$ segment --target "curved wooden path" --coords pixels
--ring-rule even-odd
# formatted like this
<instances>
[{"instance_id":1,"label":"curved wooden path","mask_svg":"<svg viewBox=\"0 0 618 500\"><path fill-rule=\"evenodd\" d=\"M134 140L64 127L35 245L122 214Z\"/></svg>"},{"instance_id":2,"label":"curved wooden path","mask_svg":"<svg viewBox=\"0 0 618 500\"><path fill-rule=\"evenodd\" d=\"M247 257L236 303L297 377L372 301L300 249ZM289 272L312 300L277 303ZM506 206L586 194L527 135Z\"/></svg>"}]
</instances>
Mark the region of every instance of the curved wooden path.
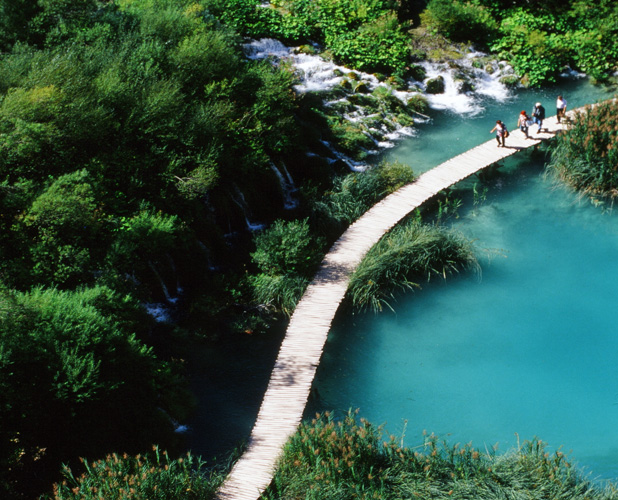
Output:
<instances>
[{"instance_id":1,"label":"curved wooden path","mask_svg":"<svg viewBox=\"0 0 618 500\"><path fill-rule=\"evenodd\" d=\"M336 242L324 259L319 270L298 304L291 318L245 452L235 465L218 493L219 500L256 500L271 482L274 469L286 442L296 431L301 420L324 345L337 309L346 292L351 274L374 244L406 215L443 190L503 159L552 137L562 128L554 116L544 121L544 132L527 140L519 130L512 131L506 142L508 147L498 148L495 138L449 160L423 174L415 181L383 199L352 224Z\"/></svg>"}]
</instances>

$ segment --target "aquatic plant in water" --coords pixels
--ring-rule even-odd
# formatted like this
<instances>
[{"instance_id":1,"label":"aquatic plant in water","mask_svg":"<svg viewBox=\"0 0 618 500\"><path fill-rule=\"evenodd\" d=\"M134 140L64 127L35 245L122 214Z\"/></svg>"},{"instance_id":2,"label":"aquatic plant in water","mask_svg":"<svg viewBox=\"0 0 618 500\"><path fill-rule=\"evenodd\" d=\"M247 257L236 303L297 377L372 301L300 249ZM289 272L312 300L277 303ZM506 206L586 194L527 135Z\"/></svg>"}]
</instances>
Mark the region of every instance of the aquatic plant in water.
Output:
<instances>
[{"instance_id":1,"label":"aquatic plant in water","mask_svg":"<svg viewBox=\"0 0 618 500\"><path fill-rule=\"evenodd\" d=\"M551 159L547 167L548 172L589 197L607 199L611 202L618 196L618 101L612 100L592 106L587 106L584 111L577 113L565 132L557 137L555 143L551 149Z\"/></svg>"},{"instance_id":2,"label":"aquatic plant in water","mask_svg":"<svg viewBox=\"0 0 618 500\"><path fill-rule=\"evenodd\" d=\"M383 427L375 426L350 411L343 419L336 419L327 412L303 424L287 444L270 488L262 496L266 499L299 499L352 498L385 500L407 498L433 499L442 498L473 498L479 500L510 498L545 499L614 499L618 493L615 486L611 484L604 488L585 480L562 452L548 453L543 442L537 439L525 442L517 448L503 455L496 454L494 450L482 452L469 445L449 445L434 435L425 435L422 443L412 449L403 445L404 437L385 436Z\"/></svg>"},{"instance_id":3,"label":"aquatic plant in water","mask_svg":"<svg viewBox=\"0 0 618 500\"><path fill-rule=\"evenodd\" d=\"M420 281L427 281L433 276L440 276L444 278L449 274L463 268L479 268L472 243L457 232L433 224L424 224L414 218L395 228L378 242L368 253L352 276L348 293L354 307L362 310L368 308L377 312L382 310L384 306L391 308L390 303L395 297L395 291L418 288Z\"/></svg>"}]
</instances>

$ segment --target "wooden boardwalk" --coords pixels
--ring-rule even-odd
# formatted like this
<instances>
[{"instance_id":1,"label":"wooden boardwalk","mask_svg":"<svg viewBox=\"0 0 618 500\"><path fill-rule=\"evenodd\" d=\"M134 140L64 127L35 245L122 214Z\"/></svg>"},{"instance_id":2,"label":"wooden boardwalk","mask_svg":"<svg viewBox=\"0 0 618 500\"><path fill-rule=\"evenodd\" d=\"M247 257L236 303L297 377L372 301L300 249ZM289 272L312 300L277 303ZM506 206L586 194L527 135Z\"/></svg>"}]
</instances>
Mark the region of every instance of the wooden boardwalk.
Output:
<instances>
[{"instance_id":1,"label":"wooden boardwalk","mask_svg":"<svg viewBox=\"0 0 618 500\"><path fill-rule=\"evenodd\" d=\"M333 318L346 292L351 274L374 244L406 215L443 190L503 159L552 137L562 128L554 116L544 121L544 133L531 135L535 138L527 140L519 130L512 131L506 142L508 147L498 148L495 138L449 160L423 174L414 182L389 195L369 210L346 230L325 257L318 272L298 304L291 318L245 452L234 467L218 493L219 500L256 500L269 485L278 459L286 442L296 431L300 423Z\"/></svg>"}]
</instances>

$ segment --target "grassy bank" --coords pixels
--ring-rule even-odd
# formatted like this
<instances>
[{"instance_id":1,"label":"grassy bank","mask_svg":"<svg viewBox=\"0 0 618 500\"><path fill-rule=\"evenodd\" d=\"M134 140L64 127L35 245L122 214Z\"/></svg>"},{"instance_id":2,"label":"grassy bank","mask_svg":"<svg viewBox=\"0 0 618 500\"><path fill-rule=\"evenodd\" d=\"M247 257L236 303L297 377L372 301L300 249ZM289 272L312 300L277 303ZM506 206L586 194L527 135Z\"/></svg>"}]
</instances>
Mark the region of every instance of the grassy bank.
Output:
<instances>
[{"instance_id":1,"label":"grassy bank","mask_svg":"<svg viewBox=\"0 0 618 500\"><path fill-rule=\"evenodd\" d=\"M287 445L271 486L263 497L268 500L333 499L449 499L454 498L465 499L605 499L618 498L615 485L600 486L589 481L575 468L561 451L550 453L545 449L545 444L538 440L527 441L517 449L499 455L492 451L479 451L468 445L447 445L434 436L425 436L423 444L415 448L408 448L403 445L403 438L393 436L385 437L382 429L350 413L344 419L337 421L328 414L318 415L313 421L302 424L298 432Z\"/></svg>"}]
</instances>

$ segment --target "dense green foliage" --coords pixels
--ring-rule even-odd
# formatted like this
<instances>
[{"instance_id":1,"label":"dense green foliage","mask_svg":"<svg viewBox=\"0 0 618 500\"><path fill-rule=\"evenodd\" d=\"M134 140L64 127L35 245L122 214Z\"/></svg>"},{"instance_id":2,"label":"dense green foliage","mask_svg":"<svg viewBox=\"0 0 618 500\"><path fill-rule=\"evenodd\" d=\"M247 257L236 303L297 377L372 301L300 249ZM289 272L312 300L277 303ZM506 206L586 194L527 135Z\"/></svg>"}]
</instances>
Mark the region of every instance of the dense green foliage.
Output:
<instances>
[{"instance_id":1,"label":"dense green foliage","mask_svg":"<svg viewBox=\"0 0 618 500\"><path fill-rule=\"evenodd\" d=\"M445 228L411 219L407 222L396 227L386 235L372 248L353 274L350 284L348 294L354 306L359 309L369 308L377 312L382 310L384 306L391 307L389 301L394 300L394 290L407 290L420 287L420 282L427 281L434 276L446 278L446 275L464 268L477 268L478 264L472 243L461 235Z\"/></svg>"},{"instance_id":2,"label":"dense green foliage","mask_svg":"<svg viewBox=\"0 0 618 500\"><path fill-rule=\"evenodd\" d=\"M278 219L271 227L257 234L254 238L256 250L252 255L252 259L260 271L251 281L258 301L290 316L308 283L313 275L324 251L324 239L312 235L307 220L286 222Z\"/></svg>"},{"instance_id":3,"label":"dense green foliage","mask_svg":"<svg viewBox=\"0 0 618 500\"><path fill-rule=\"evenodd\" d=\"M405 28L397 16L397 2L390 0L275 0L270 7L262 7L260 0L210 0L207 4L212 10L217 12L225 22L234 27L241 33L253 37L272 37L294 43L316 42L325 46L336 61L359 70L373 72L378 71L404 75L409 71L411 50Z\"/></svg>"},{"instance_id":4,"label":"dense green foliage","mask_svg":"<svg viewBox=\"0 0 618 500\"><path fill-rule=\"evenodd\" d=\"M297 134L292 72L263 62L245 62L236 34L195 3L170 1L123 1L115 2L42 0L33 5L8 0L0 2L2 56L0 60L0 284L2 288L0 328L0 431L4 445L0 450L0 490L3 497L37 494L58 473L60 462L117 451L139 452L155 442L172 447L177 441L172 421L185 419L192 401L181 378L180 362L172 362L171 341L160 341L159 329L141 304L176 294L179 280L183 286L198 281L217 297L218 277L208 270L208 257L223 266L234 262L223 232L244 229L247 210L267 219L280 210L283 198L269 162L292 151Z\"/></svg>"},{"instance_id":5,"label":"dense green foliage","mask_svg":"<svg viewBox=\"0 0 618 500\"><path fill-rule=\"evenodd\" d=\"M408 166L396 162L392 163L384 162L370 168L364 172L352 173L335 178L333 187L314 203L311 218L312 224L307 220L286 222L278 219L270 228L254 235L256 250L252 255L253 262L258 267L259 273L249 278L257 300L262 304L276 311L280 311L289 316L315 272L328 243L332 243L349 225L380 199L415 179L414 174ZM390 290L391 284L383 283Z\"/></svg>"},{"instance_id":6,"label":"dense green foliage","mask_svg":"<svg viewBox=\"0 0 618 500\"><path fill-rule=\"evenodd\" d=\"M612 485L604 489L584 480L560 450L551 454L545 451L544 444L537 440L524 443L521 448L502 455L481 452L468 445L446 446L433 435L425 437L424 444L413 449L405 447L401 438L383 436L383 430L350 413L343 419L338 421L328 414L318 416L313 421L304 423L286 446L271 487L263 495L265 499L306 500L341 499L390 499L413 498L429 499L468 498L483 500L495 500L507 498L546 499L614 499L618 493Z\"/></svg>"},{"instance_id":7,"label":"dense green foliage","mask_svg":"<svg viewBox=\"0 0 618 500\"><path fill-rule=\"evenodd\" d=\"M0 439L0 496L34 496L45 488L66 460L72 468L78 455L91 459L85 479L68 477L57 498L71 498L72 488L111 488L103 474L134 476L146 493L157 482L180 488L208 496L211 486L189 471L200 462L110 457L100 462L95 460L113 451L139 453L155 442L174 447L173 421L185 418L191 405L180 361L171 348L176 332L209 335L267 325L273 314L290 315L328 246L372 204L415 178L404 164L383 164L352 174L343 160L304 154L329 144L353 159L365 159L377 141L368 131L413 125L414 112L425 112L427 104L421 95L404 104L393 90L407 88L407 77L423 79L408 29L425 5L421 0L278 0L265 7L260 0L77 0L0 0ZM421 18L429 28L460 42L470 40L505 56L530 85L552 80L566 63L599 79L616 68L618 11L611 0L532 3L522 0L474 0L469 2L432 0ZM437 227L414 224L395 230L372 252L354 278L351 294L355 306L381 308L397 288L474 263L468 242ZM352 70L327 96L295 93L296 76L288 65L246 59L242 49L243 36L279 38L359 70L379 73L383 85L371 91ZM615 125L610 110L589 118L591 132L575 129L568 147L560 143L565 158L583 157L603 171L577 175L603 179L613 197ZM178 295L181 287L187 290L180 331L156 323L142 305ZM282 188L272 166L288 165L299 188L299 209L284 212ZM370 112L353 122L342 116L361 107ZM250 220L264 222L266 229L250 235ZM338 102L325 107L322 96Z\"/></svg>"},{"instance_id":8,"label":"dense green foliage","mask_svg":"<svg viewBox=\"0 0 618 500\"><path fill-rule=\"evenodd\" d=\"M566 66L588 74L596 79L607 79L618 65L618 5L613 0L604 0L592 3L586 0L579 0L538 2L490 0L431 0L422 18L428 26L457 41L470 41L485 47L511 63L526 85L536 86L549 82L553 82Z\"/></svg>"},{"instance_id":9,"label":"dense green foliage","mask_svg":"<svg viewBox=\"0 0 618 500\"><path fill-rule=\"evenodd\" d=\"M53 476L59 461L71 459L79 454L96 453L110 449L136 450L153 440L172 443L173 427L164 408L181 419L188 409L184 385L171 365L160 360L135 334L147 334L140 325L145 313L137 302L129 296L120 296L109 289L99 286L73 292L36 288L29 292L2 292L0 298L0 436L4 444L0 458L0 491L7 495L25 485L18 482L28 478Z\"/></svg>"},{"instance_id":10,"label":"dense green foliage","mask_svg":"<svg viewBox=\"0 0 618 500\"><path fill-rule=\"evenodd\" d=\"M587 107L584 111L576 114L571 124L564 133L556 138L551 151L551 159L547 167L548 171L576 189L601 202L606 198L612 205L618 194L618 102L614 100Z\"/></svg>"},{"instance_id":11,"label":"dense green foliage","mask_svg":"<svg viewBox=\"0 0 618 500\"><path fill-rule=\"evenodd\" d=\"M86 460L79 468L85 471L79 475L68 467L63 469L64 481L54 486L53 500L129 500L207 500L215 497L216 488L220 485L223 476L215 471L206 469L203 462L189 453L185 456L174 460L170 459L167 453L155 447L152 453L146 456L134 456L112 454L103 459L90 463Z\"/></svg>"}]
</instances>

